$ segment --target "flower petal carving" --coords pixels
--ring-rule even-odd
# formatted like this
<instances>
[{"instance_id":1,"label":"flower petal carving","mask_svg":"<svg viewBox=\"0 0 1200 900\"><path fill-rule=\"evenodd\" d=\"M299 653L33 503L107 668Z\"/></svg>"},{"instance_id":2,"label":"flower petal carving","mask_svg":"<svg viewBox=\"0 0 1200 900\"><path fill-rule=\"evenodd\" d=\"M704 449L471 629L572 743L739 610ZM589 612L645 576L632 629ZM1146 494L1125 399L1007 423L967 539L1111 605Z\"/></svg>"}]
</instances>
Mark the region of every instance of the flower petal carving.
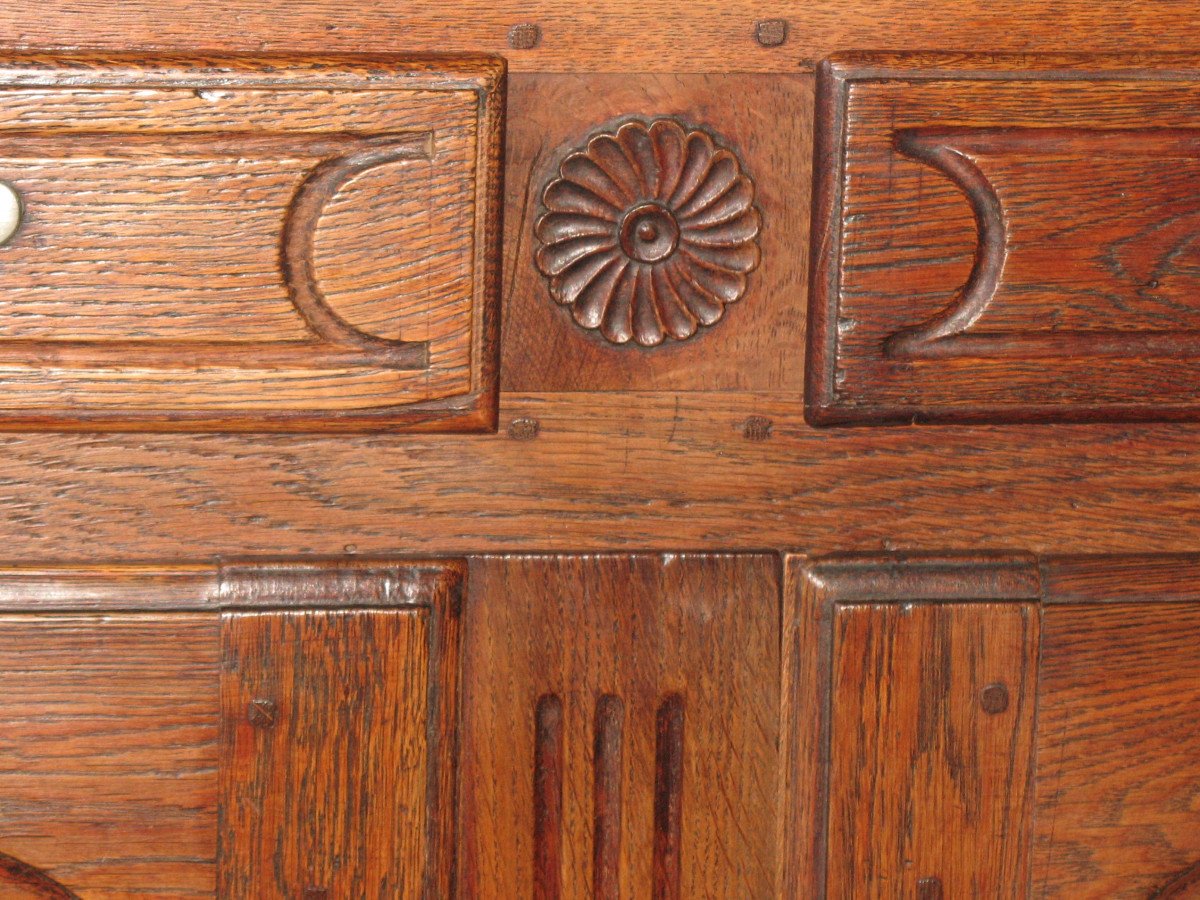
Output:
<instances>
[{"instance_id":1,"label":"flower petal carving","mask_svg":"<svg viewBox=\"0 0 1200 900\"><path fill-rule=\"evenodd\" d=\"M581 147L569 153L542 194L542 211L533 229L538 243L535 260L555 301L570 310L576 323L618 345L633 342L648 348L670 340L682 341L720 320L727 305L741 299L760 260L758 240L762 225L752 181L733 152L702 130L692 129L672 117L650 122L631 121L612 131L597 132Z\"/></svg>"}]
</instances>

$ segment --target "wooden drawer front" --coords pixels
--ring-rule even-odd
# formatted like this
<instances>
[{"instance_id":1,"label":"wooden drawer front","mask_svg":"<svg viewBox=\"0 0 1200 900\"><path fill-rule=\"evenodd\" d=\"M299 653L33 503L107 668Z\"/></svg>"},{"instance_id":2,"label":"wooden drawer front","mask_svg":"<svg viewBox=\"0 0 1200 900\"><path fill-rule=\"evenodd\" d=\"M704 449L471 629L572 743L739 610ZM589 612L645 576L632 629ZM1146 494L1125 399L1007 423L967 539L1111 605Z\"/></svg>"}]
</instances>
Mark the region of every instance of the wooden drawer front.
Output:
<instances>
[{"instance_id":1,"label":"wooden drawer front","mask_svg":"<svg viewBox=\"0 0 1200 900\"><path fill-rule=\"evenodd\" d=\"M1176 57L959 57L904 55L836 57L821 72L809 369L809 418L818 423L1200 418L1198 356L1200 352L1200 113L1200 68Z\"/></svg>"},{"instance_id":2,"label":"wooden drawer front","mask_svg":"<svg viewBox=\"0 0 1200 900\"><path fill-rule=\"evenodd\" d=\"M457 630L461 569L453 563L344 568L254 568L237 571L123 569L0 573L0 607L24 613L0 612L0 750L0 897L103 897L342 898L448 896L454 808Z\"/></svg>"},{"instance_id":3,"label":"wooden drawer front","mask_svg":"<svg viewBox=\"0 0 1200 900\"><path fill-rule=\"evenodd\" d=\"M0 249L0 426L256 430L423 429L480 430L494 425L495 246L504 64L493 60L424 61L391 57L228 59L49 58L16 55L0 61L0 181L15 190L24 209L19 229Z\"/></svg>"}]
</instances>

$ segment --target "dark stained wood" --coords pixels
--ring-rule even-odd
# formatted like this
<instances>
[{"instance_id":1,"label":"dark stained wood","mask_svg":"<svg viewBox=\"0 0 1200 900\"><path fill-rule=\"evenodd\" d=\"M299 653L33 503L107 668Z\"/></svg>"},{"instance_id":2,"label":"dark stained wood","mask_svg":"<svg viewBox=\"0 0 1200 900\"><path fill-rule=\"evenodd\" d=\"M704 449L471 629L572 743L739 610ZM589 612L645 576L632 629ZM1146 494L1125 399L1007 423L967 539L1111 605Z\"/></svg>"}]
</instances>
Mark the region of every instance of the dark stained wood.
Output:
<instances>
[{"instance_id":1,"label":"dark stained wood","mask_svg":"<svg viewBox=\"0 0 1200 900\"><path fill-rule=\"evenodd\" d=\"M380 621L395 640L369 658L350 632L326 633L305 651L307 679L381 674L338 712L373 747L398 745L356 717L364 703L424 682L425 730L407 696L409 748L429 771L361 770L353 741L323 743L311 787L337 765L346 781L276 831L299 839L278 857L298 861L308 836L338 834L352 876L361 846L393 846L362 865L400 870L410 894L442 897L757 897L1018 895L1178 897L1196 893L1192 650L1200 526L1198 423L811 429L803 420L815 61L831 52L883 46L957 51L1196 50L1200 27L1187 4L1091 0L994 2L663 0L335 3L16 0L0 7L0 45L109 48L64 84L61 58L0 98L0 160L43 161L24 228L0 254L0 398L20 385L5 338L56 344L46 362L84 359L99 336L130 366L135 341L175 341L147 371L173 371L181 335L206 352L252 326L268 331L255 359L233 358L245 380L209 399L266 408L278 392L318 389L280 363L306 333L284 284L314 282L354 329L422 343L454 330L449 245L470 246L472 265L503 261L504 336L502 377L495 301L476 308L482 352L434 377L484 387L456 428L501 427L487 435L399 434L400 428L448 428L405 409L406 426L349 425L342 412L322 412L321 434L0 434L0 620L18 625L0 649L0 751L0 816L37 815L31 828L0 828L0 895L63 890L84 898L216 895L218 826L220 705L219 622ZM920 110L895 159L893 190L920 171L921 197L896 204L894 238L912 235L944 252L931 270L884 264L879 281L947 295L894 329L928 322L1004 240L1018 303L998 292L989 312L1040 333L1016 374L1042 392L1091 390L1107 364L1146 400L1187 389L1192 360L1177 333L1153 336L1155 315L1187 328L1195 314L1190 226L1193 62L1136 56L1113 78L1080 57L1024 58L1001 78L939 88L953 106ZM605 341L553 301L538 254L587 222L546 223L542 192L591 135L664 121L710 137L735 218L696 259L716 263L729 302L719 321L682 340L686 320L623 319L622 292ZM502 67L480 56L504 56L512 67L506 194L473 222L433 203L410 158L296 192L301 169L376 142L424 155L431 121L488 122L474 158L499 160ZM1067 328L1105 313L1107 278L1155 280L1129 261L1165 258L1171 277L1115 298L1130 339L1084 341L1098 363L1078 377L1054 376L1046 351ZM987 162L1008 226L979 231L948 147ZM347 407L443 387L399 368L337 396ZM79 788L130 754L178 791L138 787L124 770L81 801ZM1051 627L1041 681L1018 643L1020 616L1032 646L1039 595ZM416 832L359 827L346 816L402 802ZM1077 251L1178 212L1106 261ZM280 729L278 699L248 698L239 728ZM1014 790L1031 741L1041 754L1035 811ZM397 83L396 55L467 52L474 61L431 60ZM288 199L314 227L311 254L281 216ZM139 684L100 684L126 644ZM623 221L619 238L654 243L670 220L646 210L657 237ZM457 768L459 661L467 681L463 768ZM900 114L932 89L928 82L892 86ZM831 802L855 847L834 853L828 841ZM905 818L876 813L909 804L921 838L904 854ZM974 360L931 385L946 394L981 370ZM351 782L391 775L402 787L361 797ZM392 556L478 554L469 591L462 563ZM494 106L474 108L480 64L492 76ZM264 668L294 655L278 641L254 661ZM1035 682L1055 719L1031 724ZM870 880L905 856L915 864L887 884ZM459 656L455 610L465 600L468 648ZM176 823L160 859L156 854L157 817ZM1090 291L1055 304L1067 275ZM277 769L278 784L303 801L300 779ZM1059 116L1054 133L1028 133L1036 116ZM149 662L187 657L196 665L157 672ZM55 282L15 298L4 283ZM1023 132L996 131L1004 103ZM1114 133L1084 133L1102 109ZM317 900L323 886L305 883L288 895ZM280 809L267 803L253 825L269 827ZM111 193L114 173L145 191ZM913 367L955 369L928 352ZM69 638L44 629L86 622ZM60 702L83 718L54 718ZM250 322L231 297L254 303ZM130 393L116 374L104 390Z\"/></svg>"},{"instance_id":2,"label":"dark stained wood","mask_svg":"<svg viewBox=\"0 0 1200 900\"><path fill-rule=\"evenodd\" d=\"M299 856L314 866L302 872L320 878L322 863L338 868L329 897L360 896L356 883L378 877L387 896L451 896L457 747L458 615L465 573L459 562L365 560L317 563L269 561L224 566L83 566L0 570L0 759L0 895L7 897L292 897L317 884L278 887ZM157 591L162 609L146 610Z\"/></svg>"},{"instance_id":3,"label":"dark stained wood","mask_svg":"<svg viewBox=\"0 0 1200 900\"><path fill-rule=\"evenodd\" d=\"M940 48L953 51L1007 50L1194 50L1200 40L1200 26L1186 4L1103 0L1064 4L1048 0L1005 0L1001 3L963 5L962 0L859 0L782 0L766 5L756 0L646 0L599 0L583 8L574 0L463 0L450 10L435 0L363 3L350 8L337 0L310 0L299 6L278 0L217 0L200 7L178 0L128 0L117 7L98 0L13 0L0 11L0 33L6 42L47 46L80 45L136 49L216 47L246 51L281 48L327 51L484 52L507 55L515 71L692 72L742 72L791 73L809 68L833 50L880 47ZM783 43L765 47L757 36L760 21L784 18L790 25ZM513 40L513 29L537 26L539 40Z\"/></svg>"},{"instance_id":4,"label":"dark stained wood","mask_svg":"<svg viewBox=\"0 0 1200 900\"><path fill-rule=\"evenodd\" d=\"M623 821L622 811L624 770L623 764L625 707L621 697L604 693L597 701L594 726L593 768L593 829L592 896L606 900L617 900L621 893L620 887L621 849Z\"/></svg>"},{"instance_id":5,"label":"dark stained wood","mask_svg":"<svg viewBox=\"0 0 1200 900\"><path fill-rule=\"evenodd\" d=\"M1200 603L1200 556L1193 554L1138 555L1126 553L1103 556L1066 556L1047 559L1042 564L1043 592L1047 603L1081 604L1146 602L1159 603Z\"/></svg>"},{"instance_id":6,"label":"dark stained wood","mask_svg":"<svg viewBox=\"0 0 1200 900\"><path fill-rule=\"evenodd\" d=\"M674 694L664 698L657 714L654 831L654 879L653 896L658 900L679 900L682 886L681 865L682 852L681 839L684 777L685 701L681 694Z\"/></svg>"},{"instance_id":7,"label":"dark stained wood","mask_svg":"<svg viewBox=\"0 0 1200 900\"><path fill-rule=\"evenodd\" d=\"M2 615L0 623L0 896L19 898L195 897L214 894L215 883L219 703L217 696L219 669L218 619L215 613L114 615Z\"/></svg>"},{"instance_id":8,"label":"dark stained wood","mask_svg":"<svg viewBox=\"0 0 1200 900\"><path fill-rule=\"evenodd\" d=\"M835 612L829 762L828 896L869 897L898 890L904 895L935 881L945 896L1000 896L1017 898L1027 896L1037 670L1038 612L1035 604L926 604L846 605ZM998 707L988 703L987 692L996 684L1005 685L1011 701Z\"/></svg>"},{"instance_id":9,"label":"dark stained wood","mask_svg":"<svg viewBox=\"0 0 1200 900\"><path fill-rule=\"evenodd\" d=\"M41 898L41 900L78 900L78 895L64 887L40 870L6 854L0 854L0 884L3 884L6 894L16 900L27 898Z\"/></svg>"},{"instance_id":10,"label":"dark stained wood","mask_svg":"<svg viewBox=\"0 0 1200 900\"><path fill-rule=\"evenodd\" d=\"M777 729L779 670L779 577L772 556L491 556L471 562L471 600L465 618L460 885L462 896L512 897L529 895L564 896L767 897L776 895Z\"/></svg>"},{"instance_id":11,"label":"dark stained wood","mask_svg":"<svg viewBox=\"0 0 1200 900\"><path fill-rule=\"evenodd\" d=\"M1192 259L1200 221L1200 120L1181 115L1200 95L1200 66L1195 58L1172 56L967 56L943 54L867 55L838 56L822 69L820 81L814 275L810 317L808 417L821 424L959 421L1173 420L1200 417L1191 358L1200 354L1200 307L1193 301L1199 285Z\"/></svg>"},{"instance_id":12,"label":"dark stained wood","mask_svg":"<svg viewBox=\"0 0 1200 900\"><path fill-rule=\"evenodd\" d=\"M1037 802L1033 886L1035 896L1051 898L1108 898L1195 897L1200 850L1195 798L1200 797L1200 734L1194 713L1200 700L1200 642L1200 602L1111 602L1091 606L1075 602L1047 607L1044 615L1039 709ZM1124 566L1112 569L1113 579L1137 577ZM1177 569L1180 584L1192 579L1191 568Z\"/></svg>"},{"instance_id":13,"label":"dark stained wood","mask_svg":"<svg viewBox=\"0 0 1200 900\"><path fill-rule=\"evenodd\" d=\"M222 808L218 890L225 897L370 896L418 897L428 874L429 808L426 803L429 780L430 621L428 613L409 609L228 613L222 621Z\"/></svg>"},{"instance_id":14,"label":"dark stained wood","mask_svg":"<svg viewBox=\"0 0 1200 900\"><path fill-rule=\"evenodd\" d=\"M812 81L801 77L705 76L661 77L537 75L510 79L506 172L504 330L501 385L505 391L744 390L801 391L807 249L793 238L807 229L810 154L791 152L795 130L808 131L811 115ZM665 141L673 134L700 131L737 158L736 165L718 166L713 205L690 211L695 220L721 220L720 231L702 230L663 259L649 266L631 262L618 231L628 212L656 196L654 185L674 183L676 168L665 162L662 172L634 179L616 193L604 192L615 206L583 191L599 214L546 217L545 194L568 157L577 174L590 137L616 133L622 122L636 127L657 121L664 130L652 155L668 157ZM595 277L584 297L602 297L610 284L609 313L595 331L576 324L583 301L564 307L551 295L553 279L544 275L548 238L561 232L598 241L595 250L568 267L567 274L586 272L607 253L617 260L605 272L624 266L628 282ZM622 299L622 283L634 294L625 323L634 339L621 346L608 339ZM759 97L789 128L763 128L758 107L738 101L745 96ZM688 304L718 317L707 327L675 307ZM662 333L672 322L689 324L696 332L678 341ZM647 327L639 299L655 302L660 313ZM719 205L744 210L731 227ZM574 259L579 237L556 245ZM638 346L648 333L659 346ZM674 212L686 212L690 204L676 203ZM625 143L637 149L639 143L627 134ZM717 269L722 277L698 278ZM577 189L568 198L578 204Z\"/></svg>"},{"instance_id":15,"label":"dark stained wood","mask_svg":"<svg viewBox=\"0 0 1200 900\"><path fill-rule=\"evenodd\" d=\"M553 694L544 694L537 702L534 753L534 870L533 875L535 900L556 900L561 896L563 776L563 707L561 698Z\"/></svg>"},{"instance_id":16,"label":"dark stained wood","mask_svg":"<svg viewBox=\"0 0 1200 900\"><path fill-rule=\"evenodd\" d=\"M916 896L1024 896L1027 883L1037 676L1038 619L1036 559L1014 555L950 555L787 557L784 590L784 671L782 717L786 801L780 822L783 896L880 896L895 892Z\"/></svg>"},{"instance_id":17,"label":"dark stained wood","mask_svg":"<svg viewBox=\"0 0 1200 900\"><path fill-rule=\"evenodd\" d=\"M485 430L494 426L499 248L500 149L504 100L504 62L485 58L436 61L398 57L229 57L63 56L12 54L1 57L0 179L19 192L25 211L23 227L1 249L0 355L7 376L0 397L0 427L57 429L260 430Z\"/></svg>"}]
</instances>

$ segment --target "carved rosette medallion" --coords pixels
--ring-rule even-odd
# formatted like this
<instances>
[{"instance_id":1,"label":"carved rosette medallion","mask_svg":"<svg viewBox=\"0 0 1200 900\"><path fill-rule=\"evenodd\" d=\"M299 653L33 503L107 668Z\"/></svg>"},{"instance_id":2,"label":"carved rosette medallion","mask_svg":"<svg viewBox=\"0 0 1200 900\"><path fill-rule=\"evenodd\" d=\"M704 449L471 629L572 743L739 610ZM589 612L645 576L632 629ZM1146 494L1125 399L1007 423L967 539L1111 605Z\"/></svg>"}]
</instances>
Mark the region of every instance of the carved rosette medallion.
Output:
<instances>
[{"instance_id":1,"label":"carved rosette medallion","mask_svg":"<svg viewBox=\"0 0 1200 900\"><path fill-rule=\"evenodd\" d=\"M539 246L535 262L548 281L551 297L570 310L575 321L585 329L597 329L609 342L655 347L667 338L682 341L720 320L727 305L740 299L746 291L748 276L758 265L761 216L754 203L754 186L735 155L706 133L666 118L647 123L632 121L614 131L595 133L584 146L568 154L542 196L544 209L535 226Z\"/></svg>"}]
</instances>

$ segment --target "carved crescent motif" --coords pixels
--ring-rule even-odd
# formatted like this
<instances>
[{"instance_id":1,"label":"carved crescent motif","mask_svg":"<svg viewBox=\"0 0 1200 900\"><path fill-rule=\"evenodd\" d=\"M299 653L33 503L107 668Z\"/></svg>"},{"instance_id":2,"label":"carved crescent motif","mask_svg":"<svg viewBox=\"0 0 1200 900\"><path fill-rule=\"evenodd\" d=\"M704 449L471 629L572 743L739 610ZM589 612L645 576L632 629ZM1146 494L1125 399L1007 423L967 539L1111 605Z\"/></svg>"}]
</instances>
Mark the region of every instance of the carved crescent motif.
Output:
<instances>
[{"instance_id":1,"label":"carved crescent motif","mask_svg":"<svg viewBox=\"0 0 1200 900\"><path fill-rule=\"evenodd\" d=\"M370 334L351 325L335 312L319 288L313 264L313 241L316 228L326 204L348 180L369 170L402 159L425 159L429 157L428 145L415 145L410 137L362 141L364 148L323 161L311 170L299 187L285 215L281 247L280 268L292 303L314 333L328 343L393 358L388 360L393 365L411 362L414 351L423 350L426 360L419 368L427 367L427 347L425 343L389 339Z\"/></svg>"},{"instance_id":2,"label":"carved crescent motif","mask_svg":"<svg viewBox=\"0 0 1200 900\"><path fill-rule=\"evenodd\" d=\"M172 141L238 155L257 149L323 160L307 172L283 214L278 266L290 300L316 340L261 342L222 340L188 342L183 350L178 342L155 340L52 340L0 339L0 361L20 365L105 368L136 360L137 365L175 367L185 358L197 366L224 366L251 354L259 365L317 366L322 357L334 365L371 364L395 369L422 370L429 367L427 342L386 339L360 330L338 315L319 288L313 265L314 234L325 207L347 181L371 169L403 159L431 159L430 134L400 134L378 137L338 134L239 136L233 139L219 134L200 133L173 136ZM46 147L42 152L52 153L61 138L22 138L20 146ZM137 142L137 136L121 136L122 143Z\"/></svg>"},{"instance_id":3,"label":"carved crescent motif","mask_svg":"<svg viewBox=\"0 0 1200 900\"><path fill-rule=\"evenodd\" d=\"M946 139L958 133L951 129L915 128L897 130L894 140L896 149L905 155L925 163L946 176L963 191L973 211L978 233L975 260L967 282L943 311L920 325L898 332L885 342L885 353L889 356L923 355L930 345L942 339L963 333L978 321L994 297L1000 283L1008 250L1008 233L1001 202L988 178L968 156L948 144Z\"/></svg>"},{"instance_id":4,"label":"carved crescent motif","mask_svg":"<svg viewBox=\"0 0 1200 900\"><path fill-rule=\"evenodd\" d=\"M82 900L79 896L39 869L7 854L0 853L0 893L10 897L4 886L22 890L19 896L49 900Z\"/></svg>"}]
</instances>

